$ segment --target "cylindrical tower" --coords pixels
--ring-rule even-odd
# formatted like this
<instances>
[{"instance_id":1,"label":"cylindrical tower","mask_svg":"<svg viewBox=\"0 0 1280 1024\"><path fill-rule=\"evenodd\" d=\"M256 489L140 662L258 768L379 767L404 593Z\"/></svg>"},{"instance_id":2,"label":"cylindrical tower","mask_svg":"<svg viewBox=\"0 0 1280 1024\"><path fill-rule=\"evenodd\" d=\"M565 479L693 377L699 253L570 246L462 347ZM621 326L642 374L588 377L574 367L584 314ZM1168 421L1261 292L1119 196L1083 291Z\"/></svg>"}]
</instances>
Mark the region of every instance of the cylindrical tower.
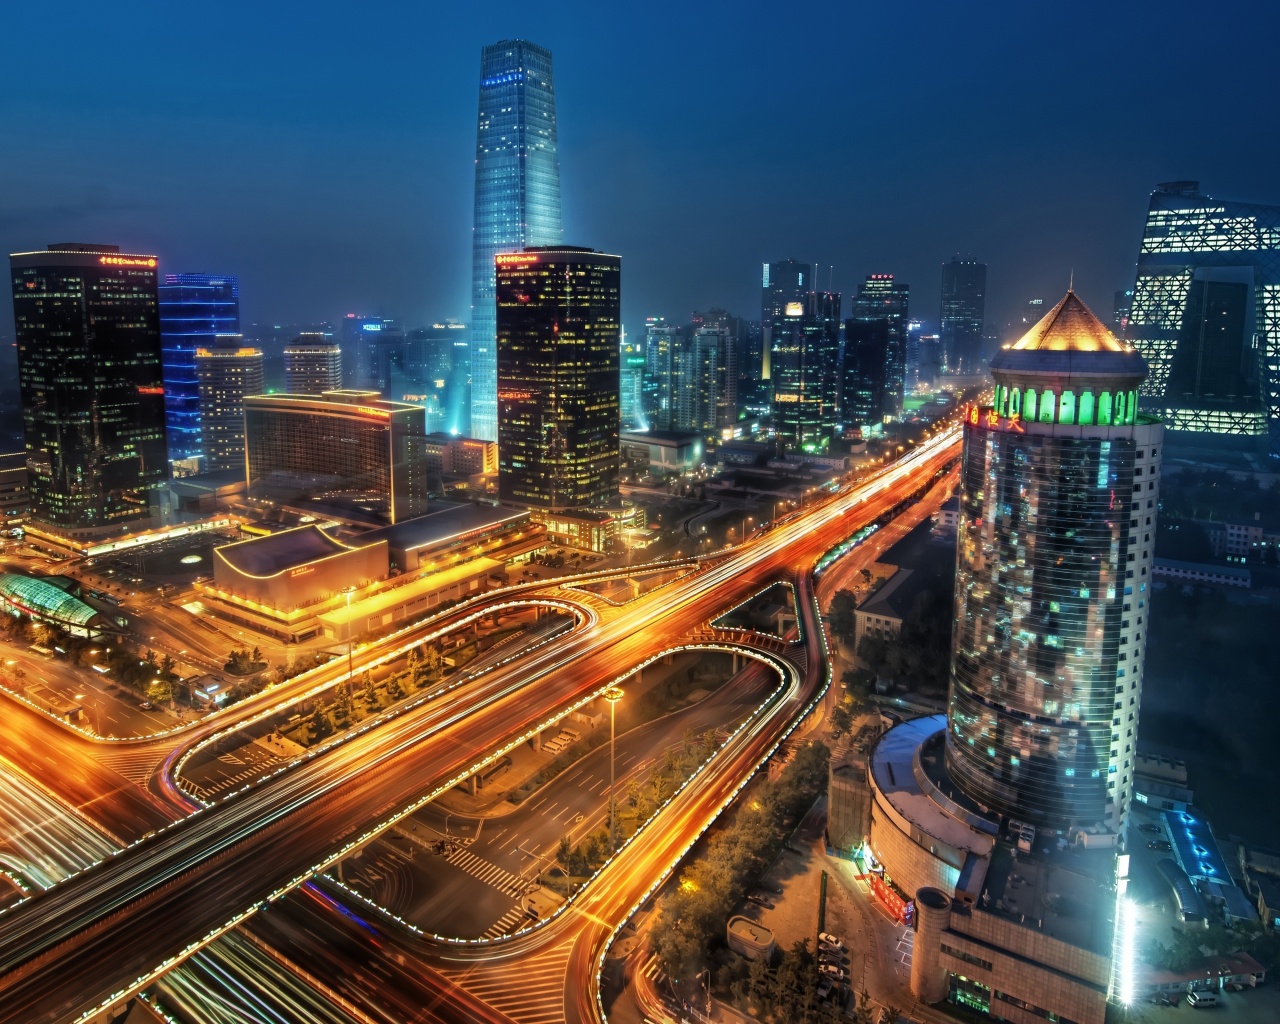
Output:
<instances>
[{"instance_id":1,"label":"cylindrical tower","mask_svg":"<svg viewBox=\"0 0 1280 1024\"><path fill-rule=\"evenodd\" d=\"M915 931L910 978L910 992L920 1003L935 1004L947 998L949 990L948 972L941 963L941 942L943 934L950 924L951 899L942 890L932 887L924 887L916 891L914 903L914 925Z\"/></svg>"},{"instance_id":2,"label":"cylindrical tower","mask_svg":"<svg viewBox=\"0 0 1280 1024\"><path fill-rule=\"evenodd\" d=\"M1146 363L1136 351L1118 339L1070 292L1021 340L1000 350L990 364L996 387L993 406L971 409L965 429L946 764L952 778L971 798L996 811L1057 831L1097 823L1120 827L1130 800L1154 539L1162 425L1137 411L1137 390L1147 374Z\"/></svg>"}]
</instances>

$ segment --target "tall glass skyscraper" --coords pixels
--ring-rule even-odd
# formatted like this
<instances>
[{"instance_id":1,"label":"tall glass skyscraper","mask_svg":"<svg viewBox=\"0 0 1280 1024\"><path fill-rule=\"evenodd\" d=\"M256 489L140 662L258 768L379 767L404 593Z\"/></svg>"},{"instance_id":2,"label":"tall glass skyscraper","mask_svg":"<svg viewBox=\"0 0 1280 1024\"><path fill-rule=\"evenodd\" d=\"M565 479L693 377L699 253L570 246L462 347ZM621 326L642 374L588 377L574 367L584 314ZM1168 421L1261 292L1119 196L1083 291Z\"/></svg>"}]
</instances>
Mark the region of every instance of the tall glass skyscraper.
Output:
<instances>
[{"instance_id":1,"label":"tall glass skyscraper","mask_svg":"<svg viewBox=\"0 0 1280 1024\"><path fill-rule=\"evenodd\" d=\"M498 440L495 269L494 255L519 251L528 246L557 245L562 239L561 203L552 55L548 50L523 40L506 40L482 48L476 157L473 241L472 329L470 352L471 412L470 436L488 441Z\"/></svg>"},{"instance_id":2,"label":"tall glass skyscraper","mask_svg":"<svg viewBox=\"0 0 1280 1024\"><path fill-rule=\"evenodd\" d=\"M851 318L860 321L883 320L887 328L887 347L884 355L883 382L884 394L878 404L878 411L883 415L895 417L901 413L906 384L906 356L909 313L909 285L895 281L891 273L868 274L865 281L860 284L851 309Z\"/></svg>"},{"instance_id":3,"label":"tall glass skyscraper","mask_svg":"<svg viewBox=\"0 0 1280 1024\"><path fill-rule=\"evenodd\" d=\"M620 462L619 411L620 258L580 247L527 247L522 253L497 256L498 427L499 495L503 501L549 511L598 508L614 503L618 494Z\"/></svg>"},{"instance_id":4,"label":"tall glass skyscraper","mask_svg":"<svg viewBox=\"0 0 1280 1024\"><path fill-rule=\"evenodd\" d=\"M145 526L161 512L161 491L169 479L155 256L123 253L117 246L70 243L49 246L46 251L11 254L10 261L27 468L33 518L63 533L90 535Z\"/></svg>"},{"instance_id":5,"label":"tall glass skyscraper","mask_svg":"<svg viewBox=\"0 0 1280 1024\"><path fill-rule=\"evenodd\" d=\"M985 808L1056 831L1103 822L1119 828L1131 802L1155 536L1163 426L1137 411L1137 393L1148 371L1141 355L1114 335L1070 292L1029 333L994 356L995 406L970 409L964 439L946 764L950 778Z\"/></svg>"},{"instance_id":6,"label":"tall glass skyscraper","mask_svg":"<svg viewBox=\"0 0 1280 1024\"><path fill-rule=\"evenodd\" d=\"M1152 371L1143 389L1143 405L1163 416L1169 429L1206 437L1233 438L1244 445L1269 443L1271 450L1280 454L1280 208L1217 200L1200 193L1198 181L1160 184L1151 195L1125 334L1146 358Z\"/></svg>"},{"instance_id":7,"label":"tall glass skyscraper","mask_svg":"<svg viewBox=\"0 0 1280 1024\"><path fill-rule=\"evenodd\" d=\"M953 372L974 373L982 369L982 353L985 313L986 265L969 258L963 259L957 256L942 267L940 333L943 355L948 369Z\"/></svg>"},{"instance_id":8,"label":"tall glass skyscraper","mask_svg":"<svg viewBox=\"0 0 1280 1024\"><path fill-rule=\"evenodd\" d=\"M200 412L200 396L196 368L196 349L215 347L217 335L239 334L238 278L233 276L185 273L166 274L158 289L165 394L164 400L170 461L200 457L203 453Z\"/></svg>"},{"instance_id":9,"label":"tall glass skyscraper","mask_svg":"<svg viewBox=\"0 0 1280 1024\"><path fill-rule=\"evenodd\" d=\"M776 434L791 452L820 454L827 450L836 425L840 377L840 345L839 332L842 295L835 292L807 292L802 301L788 302L771 328L771 376L773 387L773 421Z\"/></svg>"}]
</instances>

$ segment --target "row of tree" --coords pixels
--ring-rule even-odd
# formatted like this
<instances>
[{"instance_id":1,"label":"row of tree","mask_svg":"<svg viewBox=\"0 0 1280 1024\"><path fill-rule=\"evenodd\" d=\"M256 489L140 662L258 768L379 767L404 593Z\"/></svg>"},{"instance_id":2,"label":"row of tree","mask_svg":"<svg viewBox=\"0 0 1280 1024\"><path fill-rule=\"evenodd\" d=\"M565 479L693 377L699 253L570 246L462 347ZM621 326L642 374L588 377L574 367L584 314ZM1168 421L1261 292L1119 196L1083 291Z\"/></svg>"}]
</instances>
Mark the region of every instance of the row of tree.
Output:
<instances>
[{"instance_id":1,"label":"row of tree","mask_svg":"<svg viewBox=\"0 0 1280 1024\"><path fill-rule=\"evenodd\" d=\"M705 853L683 869L678 883L663 899L650 939L665 972L672 978L690 980L706 966L712 949L724 942L727 921L749 887L773 859L784 840L787 831L826 788L829 751L822 743L810 742L799 747L794 758L775 782L764 782L738 811L735 822L710 838Z\"/></svg>"}]
</instances>

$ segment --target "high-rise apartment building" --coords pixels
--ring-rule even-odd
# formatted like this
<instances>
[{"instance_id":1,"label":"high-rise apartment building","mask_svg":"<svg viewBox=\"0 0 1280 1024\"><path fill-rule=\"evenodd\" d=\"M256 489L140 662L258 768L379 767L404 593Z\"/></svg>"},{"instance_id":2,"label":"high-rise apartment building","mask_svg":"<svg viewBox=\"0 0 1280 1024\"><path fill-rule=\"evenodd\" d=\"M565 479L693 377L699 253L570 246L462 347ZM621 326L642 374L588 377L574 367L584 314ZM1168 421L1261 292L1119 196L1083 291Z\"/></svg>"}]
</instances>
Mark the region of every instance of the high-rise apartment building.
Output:
<instances>
[{"instance_id":1,"label":"high-rise apartment building","mask_svg":"<svg viewBox=\"0 0 1280 1024\"><path fill-rule=\"evenodd\" d=\"M942 267L940 334L946 368L952 372L973 373L981 372L984 366L982 349L985 317L986 265L969 258L962 259L958 255Z\"/></svg>"},{"instance_id":2,"label":"high-rise apartment building","mask_svg":"<svg viewBox=\"0 0 1280 1024\"><path fill-rule=\"evenodd\" d=\"M1126 337L1134 295L1134 289L1117 290L1114 294L1113 303L1112 330L1120 337Z\"/></svg>"},{"instance_id":3,"label":"high-rise apartment building","mask_svg":"<svg viewBox=\"0 0 1280 1024\"><path fill-rule=\"evenodd\" d=\"M706 440L715 440L724 428L731 427L736 420L737 368L737 349L734 338L727 327L715 325L695 328L682 348L679 358L679 383L675 390L676 406L674 421L676 429L699 432Z\"/></svg>"},{"instance_id":4,"label":"high-rise apartment building","mask_svg":"<svg viewBox=\"0 0 1280 1024\"><path fill-rule=\"evenodd\" d=\"M561 242L562 232L557 133L552 57L549 50L523 40L505 40L482 48L475 174L471 345L470 349L471 419L468 434L484 440L498 440L495 278L495 256L534 246L554 246Z\"/></svg>"},{"instance_id":5,"label":"high-rise apartment building","mask_svg":"<svg viewBox=\"0 0 1280 1024\"><path fill-rule=\"evenodd\" d=\"M842 294L833 292L808 292L801 301L788 302L773 323L771 331L771 356L773 395L773 419L775 432L790 451L818 453L826 452L837 423L840 359L839 321L842 304Z\"/></svg>"},{"instance_id":6,"label":"high-rise apartment building","mask_svg":"<svg viewBox=\"0 0 1280 1024\"><path fill-rule=\"evenodd\" d=\"M887 402L890 391L888 384L888 368L890 364L890 325L885 318L859 319L846 319L840 379L840 423L845 428L857 428L865 434L878 430L889 415Z\"/></svg>"},{"instance_id":7,"label":"high-rise apartment building","mask_svg":"<svg viewBox=\"0 0 1280 1024\"><path fill-rule=\"evenodd\" d=\"M672 428L674 411L673 402L673 383L676 379L676 360L680 345L679 330L667 324L664 319L651 317L646 321L645 344L645 367L643 381L643 408L648 427L657 430L668 430Z\"/></svg>"},{"instance_id":8,"label":"high-rise apartment building","mask_svg":"<svg viewBox=\"0 0 1280 1024\"><path fill-rule=\"evenodd\" d=\"M342 348L325 333L300 333L284 350L285 391L291 394L308 395L319 395L327 391L341 390L342 384Z\"/></svg>"},{"instance_id":9,"label":"high-rise apartment building","mask_svg":"<svg viewBox=\"0 0 1280 1024\"><path fill-rule=\"evenodd\" d=\"M548 245L496 256L497 304L499 494L503 501L549 511L603 507L617 500L620 464L619 425L620 258L584 248Z\"/></svg>"},{"instance_id":10,"label":"high-rise apartment building","mask_svg":"<svg viewBox=\"0 0 1280 1024\"><path fill-rule=\"evenodd\" d=\"M206 471L244 470L245 452L244 398L265 391L263 354L260 349L244 345L241 335L221 335L214 339L216 347L198 348L195 354L196 371L199 388L204 467Z\"/></svg>"},{"instance_id":11,"label":"high-rise apartment building","mask_svg":"<svg viewBox=\"0 0 1280 1024\"><path fill-rule=\"evenodd\" d=\"M199 386L196 373L195 353L198 348L213 345L216 335L240 333L238 280L235 276L197 273L166 274L158 287L167 434L170 461L198 458L202 453Z\"/></svg>"},{"instance_id":12,"label":"high-rise apartment building","mask_svg":"<svg viewBox=\"0 0 1280 1024\"><path fill-rule=\"evenodd\" d=\"M763 264L762 285L761 380L771 380L772 334L775 328L784 324L787 308L797 303L803 304L806 294L813 290L811 265L791 259Z\"/></svg>"},{"instance_id":13,"label":"high-rise apartment building","mask_svg":"<svg viewBox=\"0 0 1280 1024\"><path fill-rule=\"evenodd\" d=\"M892 274L879 273L867 275L866 280L860 284L851 308L851 318L862 321L883 320L887 328L887 344L883 374L884 397L875 404L883 415L893 417L900 415L906 388L907 340L909 321L909 285L895 281Z\"/></svg>"},{"instance_id":14,"label":"high-rise apartment building","mask_svg":"<svg viewBox=\"0 0 1280 1024\"><path fill-rule=\"evenodd\" d=\"M122 253L117 246L72 243L49 246L46 251L10 255L20 388L33 519L66 534L106 532L144 525L160 513L161 491L169 478L156 256Z\"/></svg>"},{"instance_id":15,"label":"high-rise apartment building","mask_svg":"<svg viewBox=\"0 0 1280 1024\"><path fill-rule=\"evenodd\" d=\"M382 400L377 393L345 389L318 396L282 394L244 397L247 484L251 495L289 501L316 501L336 506L348 506L395 523L424 514L427 506L424 411L421 406Z\"/></svg>"},{"instance_id":16,"label":"high-rise apartment building","mask_svg":"<svg viewBox=\"0 0 1280 1024\"><path fill-rule=\"evenodd\" d=\"M1143 405L1162 416L1171 431L1243 445L1263 445L1280 454L1280 208L1213 199L1200 192L1198 181L1161 184L1151 195L1140 252L1126 335L1146 358L1152 370L1143 390Z\"/></svg>"},{"instance_id":17,"label":"high-rise apartment building","mask_svg":"<svg viewBox=\"0 0 1280 1024\"><path fill-rule=\"evenodd\" d=\"M1104 822L1119 830L1132 801L1138 714L1151 591L1163 426L1138 412L1138 391L1148 372L1143 357L1113 334L1070 292L1026 336L999 351L990 364L995 381L994 407L973 410L965 427L951 688L945 762L953 782L983 806L1054 831Z\"/></svg>"}]
</instances>

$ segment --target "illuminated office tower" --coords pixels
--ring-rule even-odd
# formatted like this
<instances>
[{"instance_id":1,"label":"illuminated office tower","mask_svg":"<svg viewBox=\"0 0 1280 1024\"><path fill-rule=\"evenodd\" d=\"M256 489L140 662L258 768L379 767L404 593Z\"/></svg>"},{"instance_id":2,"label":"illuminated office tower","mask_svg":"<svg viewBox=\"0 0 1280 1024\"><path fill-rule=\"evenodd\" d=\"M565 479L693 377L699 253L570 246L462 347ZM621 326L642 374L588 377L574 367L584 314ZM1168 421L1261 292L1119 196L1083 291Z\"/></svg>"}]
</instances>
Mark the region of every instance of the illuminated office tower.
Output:
<instances>
[{"instance_id":1,"label":"illuminated office tower","mask_svg":"<svg viewBox=\"0 0 1280 1024\"><path fill-rule=\"evenodd\" d=\"M715 440L723 428L730 427L736 421L737 353L735 341L728 328L721 326L696 327L679 353L679 383L675 389L675 406L674 425L676 429L699 432L706 440Z\"/></svg>"},{"instance_id":2,"label":"illuminated office tower","mask_svg":"<svg viewBox=\"0 0 1280 1024\"><path fill-rule=\"evenodd\" d=\"M620 258L583 247L528 247L521 253L496 255L497 305L499 495L502 500L533 508L558 511L607 506L617 499L620 467L619 414Z\"/></svg>"},{"instance_id":3,"label":"illuminated office tower","mask_svg":"<svg viewBox=\"0 0 1280 1024\"><path fill-rule=\"evenodd\" d=\"M243 471L245 462L244 400L246 396L261 394L264 390L264 368L262 350L244 345L241 335L222 335L214 339L215 347L200 347L194 353L199 388L204 470L211 472L236 469Z\"/></svg>"},{"instance_id":4,"label":"illuminated office tower","mask_svg":"<svg viewBox=\"0 0 1280 1024\"><path fill-rule=\"evenodd\" d=\"M841 294L832 292L808 292L801 301L789 302L773 323L771 349L774 430L790 452L819 454L826 451L837 422L840 369L839 320L842 302Z\"/></svg>"},{"instance_id":5,"label":"illuminated office tower","mask_svg":"<svg viewBox=\"0 0 1280 1024\"><path fill-rule=\"evenodd\" d=\"M846 319L842 352L840 410L841 425L846 428L858 428L864 435L882 429L887 413L889 350L889 322L884 319L861 319Z\"/></svg>"},{"instance_id":6,"label":"illuminated office tower","mask_svg":"<svg viewBox=\"0 0 1280 1024\"><path fill-rule=\"evenodd\" d=\"M1245 446L1268 446L1280 454L1280 207L1221 201L1201 194L1198 182L1162 183L1151 195L1139 257L1126 335L1147 360L1151 371L1143 390L1143 406L1162 416L1170 431Z\"/></svg>"},{"instance_id":7,"label":"illuminated office tower","mask_svg":"<svg viewBox=\"0 0 1280 1024\"><path fill-rule=\"evenodd\" d=\"M331 340L330 336L322 333L301 333L284 349L285 391L292 394L318 395L328 391L339 390L342 386L342 354L340 346Z\"/></svg>"},{"instance_id":8,"label":"illuminated office tower","mask_svg":"<svg viewBox=\"0 0 1280 1024\"><path fill-rule=\"evenodd\" d=\"M1105 822L1118 829L1131 803L1156 523L1163 426L1137 411L1137 395L1148 369L1140 353L1116 338L1071 291L1029 333L997 352L989 367L995 380L994 407L970 409L964 437L946 764L951 780L982 806L1052 830Z\"/></svg>"},{"instance_id":9,"label":"illuminated office tower","mask_svg":"<svg viewBox=\"0 0 1280 1024\"><path fill-rule=\"evenodd\" d=\"M646 430L648 426L644 411L644 378L646 366L645 339L644 334L638 339L628 339L623 327L620 344L620 417L623 431Z\"/></svg>"},{"instance_id":10,"label":"illuminated office tower","mask_svg":"<svg viewBox=\"0 0 1280 1024\"><path fill-rule=\"evenodd\" d=\"M803 303L806 295L812 289L811 274L811 265L791 259L763 264L762 286L761 341L761 381L771 380L772 335L775 328L784 328L788 305Z\"/></svg>"},{"instance_id":11,"label":"illuminated office tower","mask_svg":"<svg viewBox=\"0 0 1280 1024\"><path fill-rule=\"evenodd\" d=\"M238 279L234 276L185 273L165 275L158 288L167 435L170 461L198 458L202 452L199 390L195 362L195 349L212 345L217 334L239 334Z\"/></svg>"},{"instance_id":12,"label":"illuminated office tower","mask_svg":"<svg viewBox=\"0 0 1280 1024\"><path fill-rule=\"evenodd\" d=\"M951 372L976 373L983 369L982 354L985 314L986 266L970 258L962 259L958 255L942 267L940 334L946 368Z\"/></svg>"},{"instance_id":13,"label":"illuminated office tower","mask_svg":"<svg viewBox=\"0 0 1280 1024\"><path fill-rule=\"evenodd\" d=\"M495 280L495 254L521 251L524 247L557 245L562 240L561 203L552 56L550 51L523 40L506 40L482 48L475 174L471 345L470 349L471 419L468 435L490 441L498 439Z\"/></svg>"},{"instance_id":14,"label":"illuminated office tower","mask_svg":"<svg viewBox=\"0 0 1280 1024\"><path fill-rule=\"evenodd\" d=\"M674 413L673 396L673 383L676 378L676 359L680 344L679 330L665 323L664 318L651 318L646 321L645 352L645 364L642 402L648 428L656 430L668 430L672 427Z\"/></svg>"},{"instance_id":15,"label":"illuminated office tower","mask_svg":"<svg viewBox=\"0 0 1280 1024\"><path fill-rule=\"evenodd\" d=\"M893 274L871 274L860 284L851 308L851 319L861 321L884 320L887 331L887 346L884 354L883 383L883 396L876 404L878 412L884 416L895 417L900 415L906 387L906 374L909 315L909 285L894 281Z\"/></svg>"},{"instance_id":16,"label":"illuminated office tower","mask_svg":"<svg viewBox=\"0 0 1280 1024\"><path fill-rule=\"evenodd\" d=\"M70 243L10 256L19 377L33 519L68 534L107 532L144 526L161 513L161 493L169 478L156 263L155 256L122 253L117 246Z\"/></svg>"},{"instance_id":17,"label":"illuminated office tower","mask_svg":"<svg viewBox=\"0 0 1280 1024\"><path fill-rule=\"evenodd\" d=\"M316 501L365 513L394 523L422 515L427 511L427 481L425 415L421 406L382 400L377 393L347 389L317 396L284 394L245 396L244 407L247 484L251 496L281 501Z\"/></svg>"}]
</instances>

